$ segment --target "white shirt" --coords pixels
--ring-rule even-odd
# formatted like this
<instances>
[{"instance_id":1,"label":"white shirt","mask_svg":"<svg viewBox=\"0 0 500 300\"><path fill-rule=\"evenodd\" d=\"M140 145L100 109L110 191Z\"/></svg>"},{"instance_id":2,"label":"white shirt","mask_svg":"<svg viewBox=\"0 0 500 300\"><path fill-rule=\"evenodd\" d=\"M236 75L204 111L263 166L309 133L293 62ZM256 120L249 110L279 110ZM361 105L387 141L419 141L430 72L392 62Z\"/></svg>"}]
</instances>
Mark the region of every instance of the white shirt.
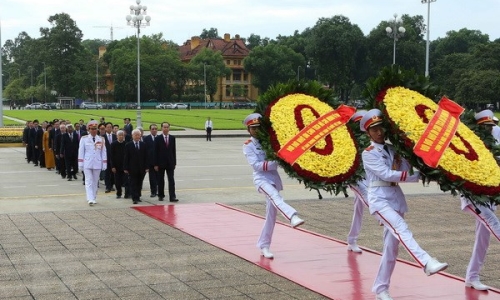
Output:
<instances>
[{"instance_id":1,"label":"white shirt","mask_svg":"<svg viewBox=\"0 0 500 300\"><path fill-rule=\"evenodd\" d=\"M205 130L209 127L213 129L213 124L211 120L207 120L205 123Z\"/></svg>"}]
</instances>

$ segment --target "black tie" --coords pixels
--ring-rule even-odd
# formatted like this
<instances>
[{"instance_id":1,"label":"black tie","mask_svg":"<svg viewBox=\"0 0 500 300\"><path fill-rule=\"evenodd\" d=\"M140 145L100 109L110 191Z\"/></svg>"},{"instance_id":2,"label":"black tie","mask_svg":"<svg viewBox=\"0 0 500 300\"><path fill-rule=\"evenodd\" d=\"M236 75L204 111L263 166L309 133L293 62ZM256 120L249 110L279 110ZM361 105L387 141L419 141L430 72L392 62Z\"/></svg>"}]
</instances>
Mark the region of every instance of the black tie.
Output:
<instances>
[{"instance_id":1,"label":"black tie","mask_svg":"<svg viewBox=\"0 0 500 300\"><path fill-rule=\"evenodd\" d=\"M384 144L383 148L389 155L390 153L388 147L386 144Z\"/></svg>"},{"instance_id":2,"label":"black tie","mask_svg":"<svg viewBox=\"0 0 500 300\"><path fill-rule=\"evenodd\" d=\"M93 141L95 144L95 137L93 137Z\"/></svg>"},{"instance_id":3,"label":"black tie","mask_svg":"<svg viewBox=\"0 0 500 300\"><path fill-rule=\"evenodd\" d=\"M136 149L139 150L139 145L137 141L135 144L136 145Z\"/></svg>"}]
</instances>

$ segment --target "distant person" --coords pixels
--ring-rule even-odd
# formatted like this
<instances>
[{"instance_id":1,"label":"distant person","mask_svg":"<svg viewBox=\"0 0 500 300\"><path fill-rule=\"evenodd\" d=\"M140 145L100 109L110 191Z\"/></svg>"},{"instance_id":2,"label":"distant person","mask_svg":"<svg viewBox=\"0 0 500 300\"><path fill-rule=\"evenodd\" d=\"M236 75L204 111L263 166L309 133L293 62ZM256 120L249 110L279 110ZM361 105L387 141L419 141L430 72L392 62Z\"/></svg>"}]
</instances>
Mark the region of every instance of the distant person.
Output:
<instances>
[{"instance_id":1,"label":"distant person","mask_svg":"<svg viewBox=\"0 0 500 300\"><path fill-rule=\"evenodd\" d=\"M69 181L76 180L78 171L78 157L79 141L78 136L75 131L72 124L68 124L66 127L66 134L63 134L61 138L61 145L60 156L64 161L66 168L66 174Z\"/></svg>"},{"instance_id":2,"label":"distant person","mask_svg":"<svg viewBox=\"0 0 500 300\"><path fill-rule=\"evenodd\" d=\"M109 160L111 170L114 175L115 180L116 192L116 198L119 199L122 197L123 187L125 190L125 198L128 198L130 194L128 180L128 176L124 172L123 166L125 155L125 134L123 130L118 130L116 134L117 138L118 139L111 144L111 157Z\"/></svg>"},{"instance_id":3,"label":"distant person","mask_svg":"<svg viewBox=\"0 0 500 300\"><path fill-rule=\"evenodd\" d=\"M85 174L85 185L87 202L91 206L95 205L96 203L99 176L101 172L107 170L107 158L104 137L97 135L98 125L97 121L91 121L86 125L90 135L84 136L80 139L78 159L78 168L83 170Z\"/></svg>"},{"instance_id":4,"label":"distant person","mask_svg":"<svg viewBox=\"0 0 500 300\"><path fill-rule=\"evenodd\" d=\"M133 128L132 124L129 122L131 121L130 118L124 118L124 125L123 130L124 130L126 134L126 138L127 136L131 137L132 132Z\"/></svg>"},{"instance_id":5,"label":"distant person","mask_svg":"<svg viewBox=\"0 0 500 300\"><path fill-rule=\"evenodd\" d=\"M158 200L163 201L165 197L165 172L167 175L168 184L169 202L176 202L180 201L176 198L174 173L176 166L176 141L175 136L169 135L170 125L167 121L161 124L162 128L162 135L158 135L155 140L155 164L154 168L158 173Z\"/></svg>"},{"instance_id":6,"label":"distant person","mask_svg":"<svg viewBox=\"0 0 500 300\"><path fill-rule=\"evenodd\" d=\"M128 174L129 178L130 191L132 198L133 204L138 204L141 200L141 191L143 182L145 175L148 171L147 156L148 154L145 143L141 141L141 133L139 129L132 130L132 141L125 145L125 150L123 168L125 174Z\"/></svg>"},{"instance_id":7,"label":"distant person","mask_svg":"<svg viewBox=\"0 0 500 300\"><path fill-rule=\"evenodd\" d=\"M211 135L213 128L213 123L209 116L205 122L206 140L207 141L211 141Z\"/></svg>"},{"instance_id":8,"label":"distant person","mask_svg":"<svg viewBox=\"0 0 500 300\"><path fill-rule=\"evenodd\" d=\"M158 190L158 171L154 170L155 158L155 140L158 134L157 124L152 123L149 127L150 135L143 137L143 141L145 142L147 148L148 154L148 163L149 171L148 171L150 187L150 197L153 198L157 196Z\"/></svg>"},{"instance_id":9,"label":"distant person","mask_svg":"<svg viewBox=\"0 0 500 300\"><path fill-rule=\"evenodd\" d=\"M295 228L303 224L305 221L298 217L297 211L285 202L279 192L283 189L282 181L278 172L278 163L275 161L270 161L266 160L266 156L257 137L260 126L260 122L261 114L254 113L247 116L243 122L252 137L243 145L243 152L249 164L253 170L253 182L258 191L266 196L266 214L264 226L258 241L257 246L261 251L262 256L269 259L275 258L273 254L270 250L270 246L275 225L278 210L282 213L285 218L290 221L290 225Z\"/></svg>"},{"instance_id":10,"label":"distant person","mask_svg":"<svg viewBox=\"0 0 500 300\"><path fill-rule=\"evenodd\" d=\"M43 134L43 151L45 167L49 170L51 170L55 168L55 157L51 142L50 141L49 136L53 126L52 124L48 124L44 133Z\"/></svg>"}]
</instances>

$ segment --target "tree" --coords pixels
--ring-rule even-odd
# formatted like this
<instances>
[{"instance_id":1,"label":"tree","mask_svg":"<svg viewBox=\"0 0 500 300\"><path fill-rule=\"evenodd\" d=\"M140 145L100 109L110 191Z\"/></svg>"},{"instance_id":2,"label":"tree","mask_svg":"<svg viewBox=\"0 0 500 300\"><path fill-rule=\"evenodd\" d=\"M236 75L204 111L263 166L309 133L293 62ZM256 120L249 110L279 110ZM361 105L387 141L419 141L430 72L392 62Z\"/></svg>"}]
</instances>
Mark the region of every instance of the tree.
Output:
<instances>
[{"instance_id":1,"label":"tree","mask_svg":"<svg viewBox=\"0 0 500 300\"><path fill-rule=\"evenodd\" d=\"M482 104L495 103L498 101L498 96L500 93L500 71L496 70L470 70L462 74L456 93L456 100L462 103L466 103L470 107L478 107Z\"/></svg>"},{"instance_id":2,"label":"tree","mask_svg":"<svg viewBox=\"0 0 500 300\"><path fill-rule=\"evenodd\" d=\"M267 37L262 39L260 36L252 33L246 40L246 45L248 49L252 49L258 46L266 46L269 42L270 39L268 38Z\"/></svg>"},{"instance_id":3,"label":"tree","mask_svg":"<svg viewBox=\"0 0 500 300\"><path fill-rule=\"evenodd\" d=\"M192 79L196 78L200 81L203 81L204 77L204 68L205 66L206 80L206 87L207 93L210 97L210 102L214 101L213 97L217 91L217 79L221 77L225 77L231 74L231 70L225 65L221 52L217 51L217 52L211 50L207 48L202 49L190 62L193 68L198 71L197 76Z\"/></svg>"},{"instance_id":4,"label":"tree","mask_svg":"<svg viewBox=\"0 0 500 300\"><path fill-rule=\"evenodd\" d=\"M203 29L202 33L200 34L200 38L203 39L211 39L220 38L219 34L218 33L218 29L213 27L208 30L207 29Z\"/></svg>"},{"instance_id":5,"label":"tree","mask_svg":"<svg viewBox=\"0 0 500 300\"><path fill-rule=\"evenodd\" d=\"M311 35L306 49L308 56L312 58L317 66L317 72L322 81L335 88L341 100L346 101L349 97L350 91L355 83L364 81L364 68L366 64L365 39L363 33L359 27L350 23L349 19L343 16L339 15L331 18L320 18L311 30Z\"/></svg>"},{"instance_id":6,"label":"tree","mask_svg":"<svg viewBox=\"0 0 500 300\"><path fill-rule=\"evenodd\" d=\"M244 67L246 71L252 73L252 84L259 89L260 93L263 93L271 86L281 82L286 82L291 79L296 78L299 67L305 66L305 58L300 54L295 52L288 47L276 44L270 44L266 46L259 46L253 49L243 61Z\"/></svg>"}]
</instances>

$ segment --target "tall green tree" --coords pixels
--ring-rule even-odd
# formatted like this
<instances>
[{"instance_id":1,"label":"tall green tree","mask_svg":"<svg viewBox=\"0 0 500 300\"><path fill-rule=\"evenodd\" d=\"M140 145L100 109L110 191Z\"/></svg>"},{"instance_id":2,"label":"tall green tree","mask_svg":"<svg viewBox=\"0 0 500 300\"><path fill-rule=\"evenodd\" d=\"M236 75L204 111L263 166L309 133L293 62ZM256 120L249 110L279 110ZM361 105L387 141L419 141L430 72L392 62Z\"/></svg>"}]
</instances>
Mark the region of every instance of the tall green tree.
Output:
<instances>
[{"instance_id":1,"label":"tall green tree","mask_svg":"<svg viewBox=\"0 0 500 300\"><path fill-rule=\"evenodd\" d=\"M194 69L198 70L197 75L198 80L200 83L204 81L204 73L206 73L206 86L207 94L210 98L210 102L214 102L214 96L218 89L217 84L217 79L221 77L225 77L231 74L231 70L225 65L221 52L217 51L213 51L207 48L203 48L190 62L190 63Z\"/></svg>"},{"instance_id":2,"label":"tall green tree","mask_svg":"<svg viewBox=\"0 0 500 300\"><path fill-rule=\"evenodd\" d=\"M364 34L358 26L351 23L347 17L339 15L330 18L320 18L311 30L311 36L308 44L306 50L309 55L317 65L317 71L321 81L335 88L341 100L347 101L354 84L365 80L366 51Z\"/></svg>"},{"instance_id":3,"label":"tall green tree","mask_svg":"<svg viewBox=\"0 0 500 300\"><path fill-rule=\"evenodd\" d=\"M208 30L205 28L203 29L201 35L200 33L200 38L203 39L211 39L220 38L219 34L218 33L218 29L213 27Z\"/></svg>"},{"instance_id":4,"label":"tall green tree","mask_svg":"<svg viewBox=\"0 0 500 300\"><path fill-rule=\"evenodd\" d=\"M270 44L266 46L259 46L253 49L243 61L245 70L248 72L252 73L252 84L259 89L260 93L263 93L271 86L281 82L286 82L297 77L297 72L299 68L305 66L305 61L304 56L291 50L289 47L276 44Z\"/></svg>"}]
</instances>

